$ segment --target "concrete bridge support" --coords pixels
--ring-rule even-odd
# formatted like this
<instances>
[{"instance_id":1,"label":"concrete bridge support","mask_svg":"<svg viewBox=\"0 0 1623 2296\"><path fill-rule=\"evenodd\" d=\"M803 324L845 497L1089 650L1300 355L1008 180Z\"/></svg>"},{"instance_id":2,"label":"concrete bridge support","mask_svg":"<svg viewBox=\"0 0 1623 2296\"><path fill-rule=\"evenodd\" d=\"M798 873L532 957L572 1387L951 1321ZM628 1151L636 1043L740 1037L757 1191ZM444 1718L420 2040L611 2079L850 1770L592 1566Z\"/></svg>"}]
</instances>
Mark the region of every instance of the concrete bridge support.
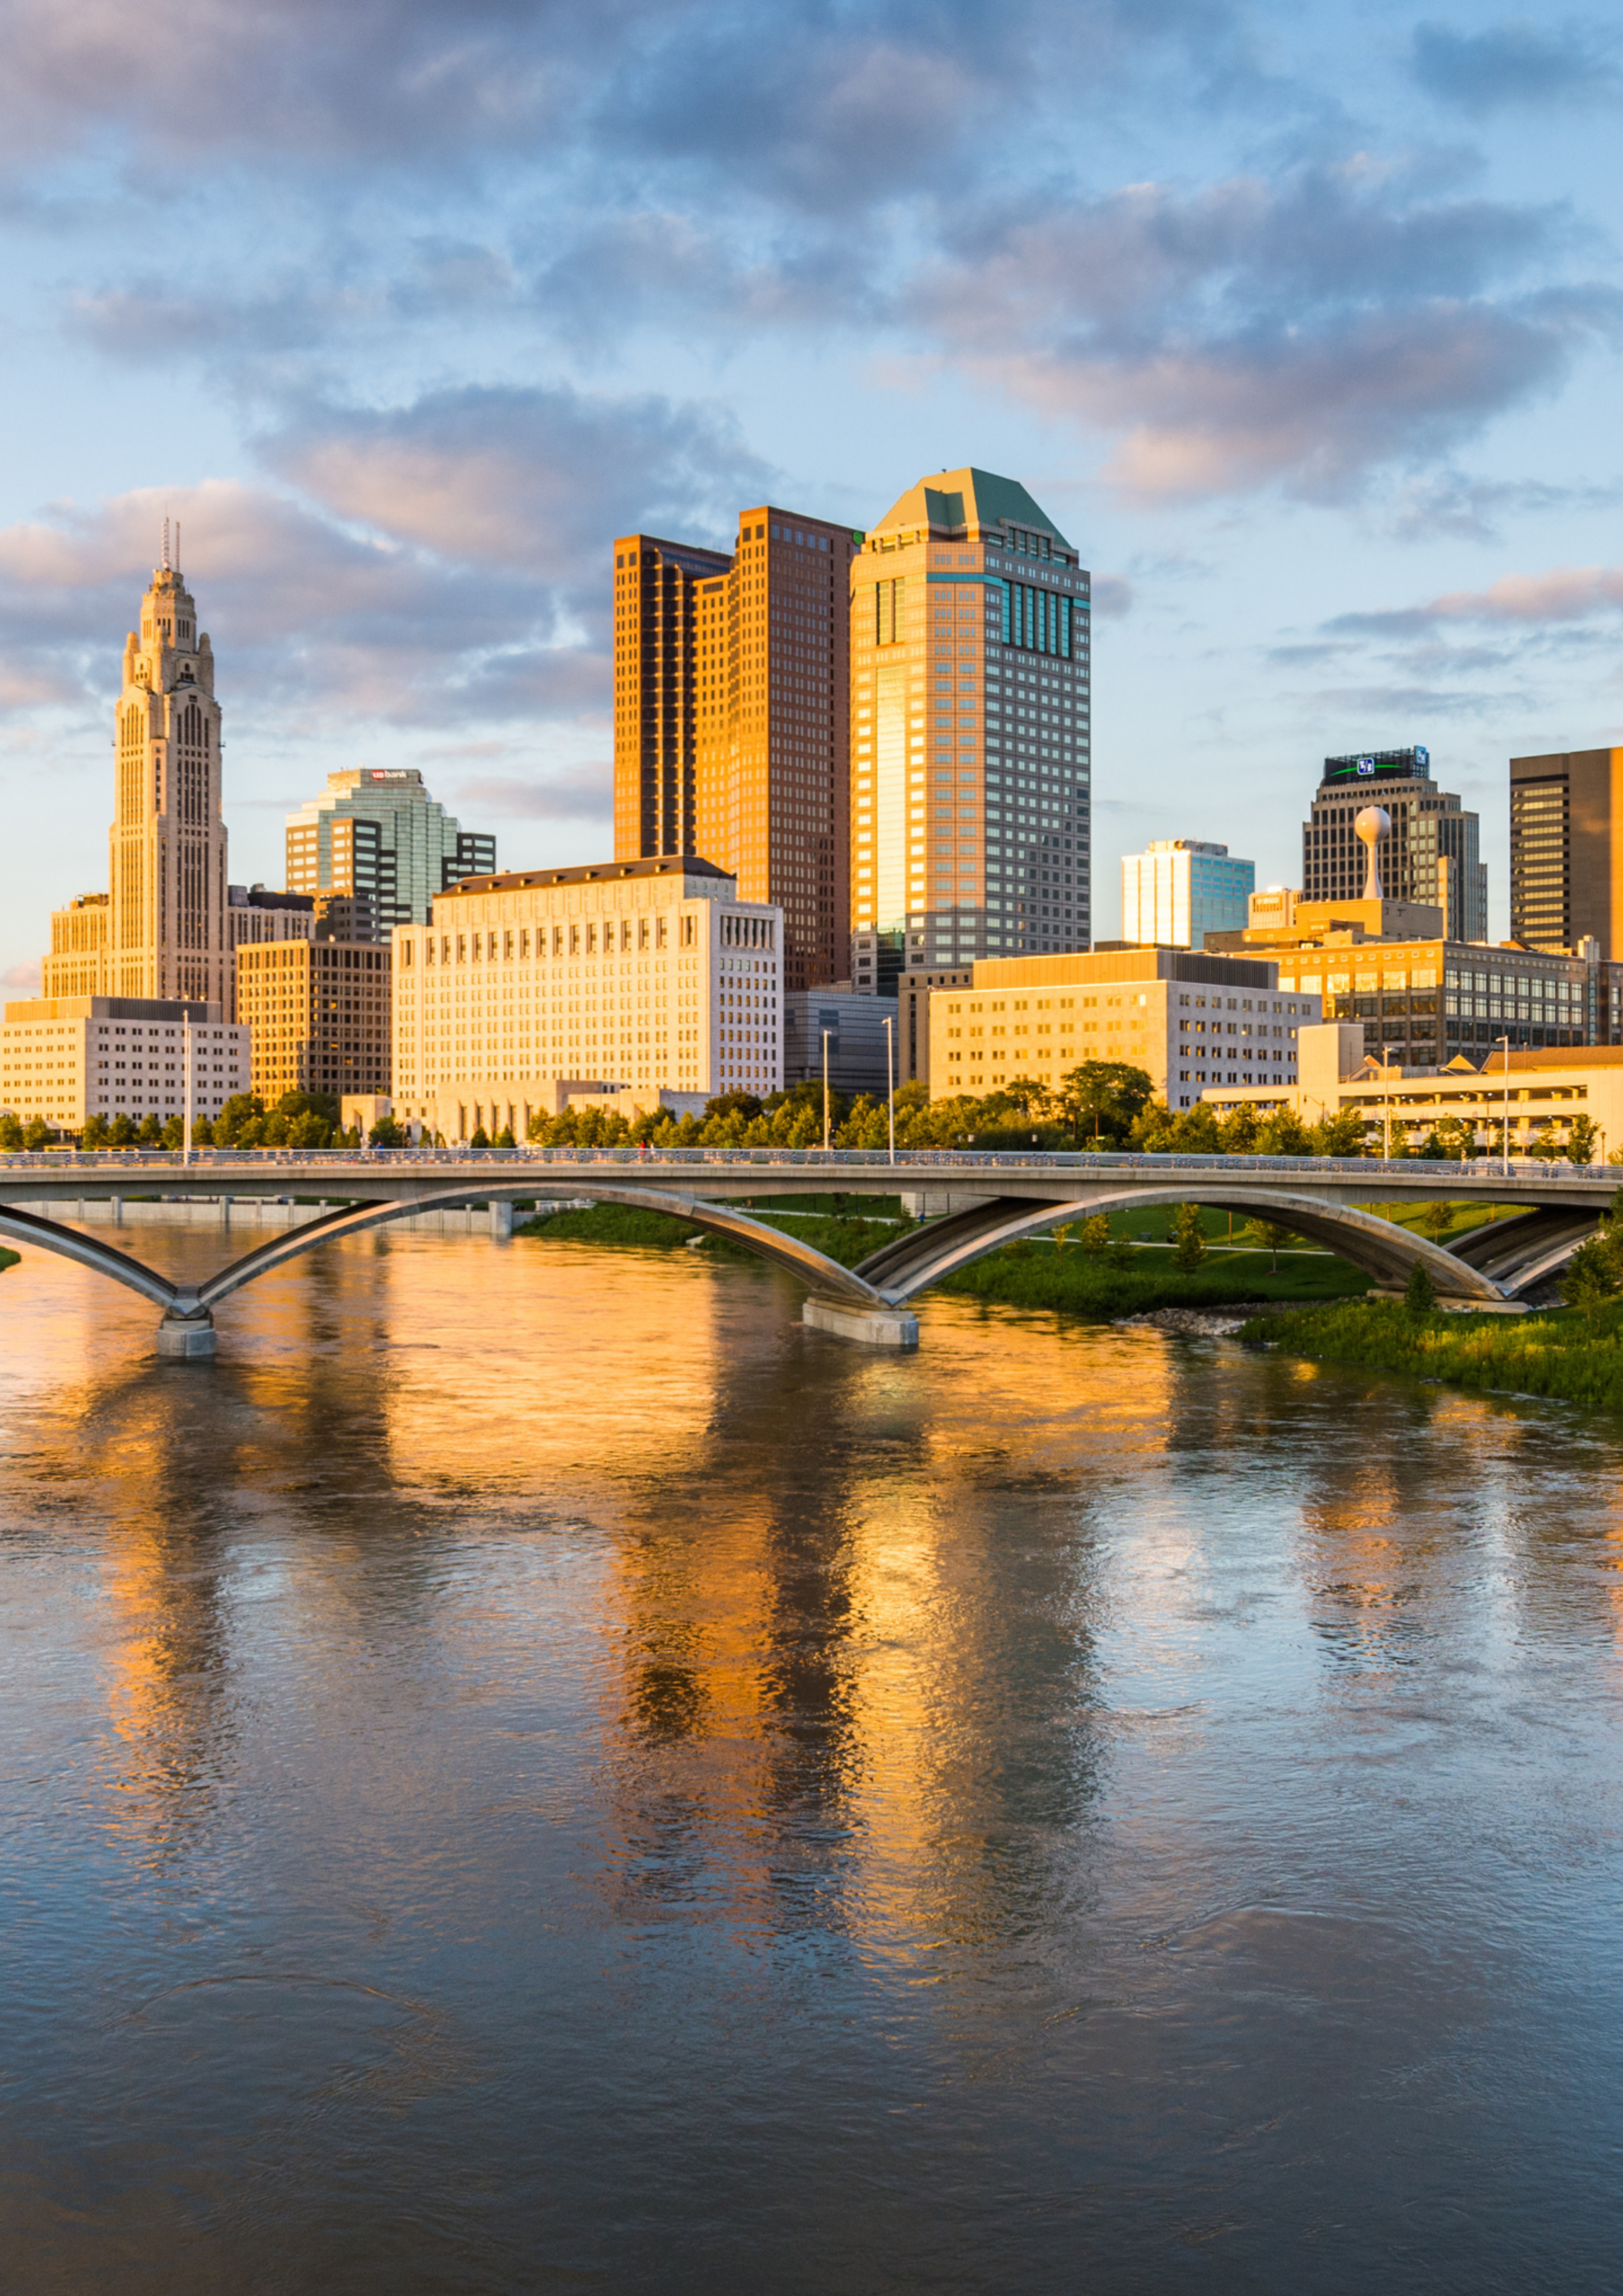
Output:
<instances>
[{"instance_id":1,"label":"concrete bridge support","mask_svg":"<svg viewBox=\"0 0 1623 2296\"><path fill-rule=\"evenodd\" d=\"M161 1320L157 1332L156 1352L160 1358L198 1360L213 1358L217 1352L217 1335L212 1315L206 1310L200 1316L184 1317L168 1313Z\"/></svg>"},{"instance_id":2,"label":"concrete bridge support","mask_svg":"<svg viewBox=\"0 0 1623 2296\"><path fill-rule=\"evenodd\" d=\"M906 1350L917 1349L920 1341L917 1317L904 1308L868 1309L811 1298L804 1302L801 1319L809 1327L870 1345Z\"/></svg>"}]
</instances>

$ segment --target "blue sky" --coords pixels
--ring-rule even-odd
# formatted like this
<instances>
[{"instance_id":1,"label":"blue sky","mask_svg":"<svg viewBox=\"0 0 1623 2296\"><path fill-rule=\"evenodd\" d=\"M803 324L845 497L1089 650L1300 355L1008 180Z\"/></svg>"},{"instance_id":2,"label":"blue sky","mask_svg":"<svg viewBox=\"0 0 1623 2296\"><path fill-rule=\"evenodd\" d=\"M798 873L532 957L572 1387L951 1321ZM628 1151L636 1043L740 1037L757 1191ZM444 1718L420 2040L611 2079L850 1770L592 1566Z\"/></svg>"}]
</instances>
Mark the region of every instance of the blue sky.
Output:
<instances>
[{"instance_id":1,"label":"blue sky","mask_svg":"<svg viewBox=\"0 0 1623 2296\"><path fill-rule=\"evenodd\" d=\"M118 660L167 513L178 519L225 707L233 877L282 881L282 817L339 765L417 763L469 825L496 827L506 866L591 858L609 843L610 537L630 525L720 541L752 498L866 525L924 471L970 461L1022 478L1095 570L1095 930L1117 930L1117 855L1157 834L1217 837L1257 860L1260 882L1298 881L1302 813L1326 751L1425 741L1440 778L1483 812L1495 932L1505 931L1505 758L1521 750L1622 742L1623 462L1616 417L1623 278L1615 236L1623 43L1612 19L1171 0L699 6L602 0L590 8L493 0L179 0L159 17L103 0L0 0L4 463L0 495L0 757L11 833L0 859L0 976L27 987L55 902L104 883Z\"/></svg>"}]
</instances>

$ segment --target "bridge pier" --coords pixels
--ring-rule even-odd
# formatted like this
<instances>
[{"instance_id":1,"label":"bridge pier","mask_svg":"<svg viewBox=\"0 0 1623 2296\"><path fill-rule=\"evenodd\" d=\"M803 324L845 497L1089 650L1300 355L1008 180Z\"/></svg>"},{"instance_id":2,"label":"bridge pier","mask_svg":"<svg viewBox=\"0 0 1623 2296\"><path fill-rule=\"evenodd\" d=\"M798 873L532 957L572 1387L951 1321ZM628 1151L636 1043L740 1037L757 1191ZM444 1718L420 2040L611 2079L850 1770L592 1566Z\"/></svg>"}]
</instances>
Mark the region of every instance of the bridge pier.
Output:
<instances>
[{"instance_id":1,"label":"bridge pier","mask_svg":"<svg viewBox=\"0 0 1623 2296\"><path fill-rule=\"evenodd\" d=\"M184 1317L167 1313L158 1327L156 1351L160 1359L211 1359L217 1353L217 1334L211 1313L206 1311L200 1316Z\"/></svg>"},{"instance_id":2,"label":"bridge pier","mask_svg":"<svg viewBox=\"0 0 1623 2296\"><path fill-rule=\"evenodd\" d=\"M493 1201L488 1206L489 1233L493 1240L510 1240L512 1233L512 1204L505 1200Z\"/></svg>"},{"instance_id":3,"label":"bridge pier","mask_svg":"<svg viewBox=\"0 0 1623 2296\"><path fill-rule=\"evenodd\" d=\"M804 1302L802 1320L809 1327L871 1345L902 1349L915 1349L920 1342L917 1319L905 1308L873 1310L848 1304L809 1299Z\"/></svg>"}]
</instances>

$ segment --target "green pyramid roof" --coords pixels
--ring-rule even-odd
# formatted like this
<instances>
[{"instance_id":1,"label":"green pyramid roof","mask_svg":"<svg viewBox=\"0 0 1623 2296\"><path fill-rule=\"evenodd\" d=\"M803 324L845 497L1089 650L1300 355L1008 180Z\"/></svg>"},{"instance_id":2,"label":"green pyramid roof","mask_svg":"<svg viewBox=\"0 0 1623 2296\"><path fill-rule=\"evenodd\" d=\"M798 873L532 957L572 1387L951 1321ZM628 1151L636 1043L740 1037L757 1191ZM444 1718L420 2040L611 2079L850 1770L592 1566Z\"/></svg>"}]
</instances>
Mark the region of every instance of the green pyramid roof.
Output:
<instances>
[{"instance_id":1,"label":"green pyramid roof","mask_svg":"<svg viewBox=\"0 0 1623 2296\"><path fill-rule=\"evenodd\" d=\"M939 472L920 481L902 496L870 532L885 533L896 529L927 528L953 530L1013 525L1047 534L1069 548L1069 539L1019 481L970 466Z\"/></svg>"}]
</instances>

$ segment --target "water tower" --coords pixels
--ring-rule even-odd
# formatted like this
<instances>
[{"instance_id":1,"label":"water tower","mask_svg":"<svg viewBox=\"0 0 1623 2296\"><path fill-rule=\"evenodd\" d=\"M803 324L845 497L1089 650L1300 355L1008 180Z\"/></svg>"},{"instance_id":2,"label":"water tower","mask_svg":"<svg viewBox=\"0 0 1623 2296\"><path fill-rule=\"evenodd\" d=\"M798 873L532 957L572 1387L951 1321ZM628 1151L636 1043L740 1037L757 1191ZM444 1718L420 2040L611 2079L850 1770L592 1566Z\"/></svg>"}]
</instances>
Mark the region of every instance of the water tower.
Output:
<instances>
[{"instance_id":1,"label":"water tower","mask_svg":"<svg viewBox=\"0 0 1623 2296\"><path fill-rule=\"evenodd\" d=\"M1369 806L1360 811L1354 823L1355 833L1368 848L1368 859L1363 899L1381 901L1383 897L1379 862L1379 844L1391 833L1391 821L1389 813L1379 806Z\"/></svg>"}]
</instances>

